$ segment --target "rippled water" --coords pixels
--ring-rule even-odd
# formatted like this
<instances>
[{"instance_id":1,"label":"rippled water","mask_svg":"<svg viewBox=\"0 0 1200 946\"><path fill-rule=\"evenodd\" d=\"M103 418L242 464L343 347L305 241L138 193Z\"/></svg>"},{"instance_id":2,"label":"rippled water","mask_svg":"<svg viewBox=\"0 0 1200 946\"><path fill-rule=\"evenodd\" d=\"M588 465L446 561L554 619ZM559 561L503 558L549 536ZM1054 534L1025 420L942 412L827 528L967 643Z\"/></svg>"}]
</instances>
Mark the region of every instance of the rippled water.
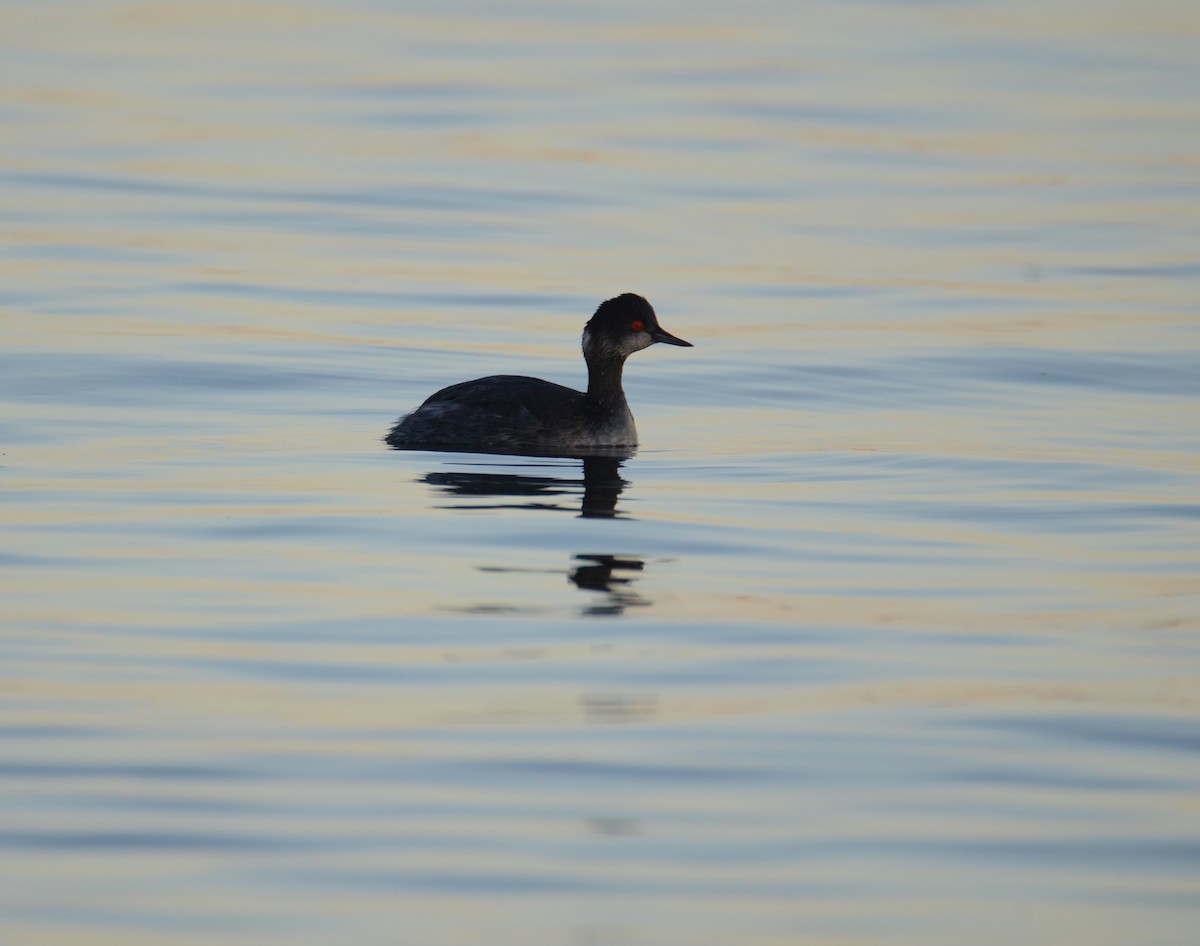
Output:
<instances>
[{"instance_id":1,"label":"rippled water","mask_svg":"<svg viewBox=\"0 0 1200 946\"><path fill-rule=\"evenodd\" d=\"M0 939L17 943L416 943L627 944L1193 942L1200 919L1200 107L1200 15L1191 3L746 3L238 4L41 2L0 9L0 316L1 688L0 693ZM644 445L626 462L387 451L379 440L393 421L443 384L497 372L581 384L578 331L599 300L629 289L649 296L666 327L697 345L636 354L625 376Z\"/></svg>"}]
</instances>

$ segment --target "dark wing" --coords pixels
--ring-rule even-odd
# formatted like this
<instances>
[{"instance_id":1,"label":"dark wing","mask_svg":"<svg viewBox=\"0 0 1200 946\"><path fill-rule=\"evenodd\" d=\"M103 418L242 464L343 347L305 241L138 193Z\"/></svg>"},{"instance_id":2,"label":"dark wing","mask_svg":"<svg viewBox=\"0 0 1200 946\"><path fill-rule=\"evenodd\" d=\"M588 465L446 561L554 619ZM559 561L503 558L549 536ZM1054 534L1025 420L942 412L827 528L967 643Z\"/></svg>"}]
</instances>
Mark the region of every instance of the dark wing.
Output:
<instances>
[{"instance_id":1,"label":"dark wing","mask_svg":"<svg viewBox=\"0 0 1200 946\"><path fill-rule=\"evenodd\" d=\"M416 410L402 419L387 436L387 442L394 447L440 447L456 445L476 445L499 449L509 449L552 439L584 396L578 391L539 379L520 376L492 376L450 386L433 394Z\"/></svg>"}]
</instances>

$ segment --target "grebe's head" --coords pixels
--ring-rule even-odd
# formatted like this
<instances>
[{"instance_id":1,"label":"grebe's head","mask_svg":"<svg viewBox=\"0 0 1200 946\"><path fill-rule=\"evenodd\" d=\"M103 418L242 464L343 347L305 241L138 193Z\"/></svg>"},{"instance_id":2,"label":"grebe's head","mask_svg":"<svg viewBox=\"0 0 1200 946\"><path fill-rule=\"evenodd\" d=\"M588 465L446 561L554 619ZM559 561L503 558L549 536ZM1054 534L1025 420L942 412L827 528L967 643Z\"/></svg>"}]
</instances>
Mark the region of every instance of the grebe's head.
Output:
<instances>
[{"instance_id":1,"label":"grebe's head","mask_svg":"<svg viewBox=\"0 0 1200 946\"><path fill-rule=\"evenodd\" d=\"M602 303L585 327L583 334L583 349L585 358L604 357L623 359L633 353L658 342L692 348L691 343L672 335L660 326L653 308L645 298L633 293L625 293Z\"/></svg>"}]
</instances>

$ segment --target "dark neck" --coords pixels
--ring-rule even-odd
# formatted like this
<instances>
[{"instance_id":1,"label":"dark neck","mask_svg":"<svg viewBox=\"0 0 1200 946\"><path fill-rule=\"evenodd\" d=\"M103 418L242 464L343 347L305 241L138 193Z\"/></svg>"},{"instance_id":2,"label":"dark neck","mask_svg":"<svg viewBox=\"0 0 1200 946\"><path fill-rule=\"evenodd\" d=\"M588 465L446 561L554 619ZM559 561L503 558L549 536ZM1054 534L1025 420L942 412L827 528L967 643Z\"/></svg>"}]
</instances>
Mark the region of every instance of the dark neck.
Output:
<instances>
[{"instance_id":1,"label":"dark neck","mask_svg":"<svg viewBox=\"0 0 1200 946\"><path fill-rule=\"evenodd\" d=\"M588 360L588 379L587 400L602 406L618 405L626 402L622 386L623 358L602 355L598 355Z\"/></svg>"}]
</instances>

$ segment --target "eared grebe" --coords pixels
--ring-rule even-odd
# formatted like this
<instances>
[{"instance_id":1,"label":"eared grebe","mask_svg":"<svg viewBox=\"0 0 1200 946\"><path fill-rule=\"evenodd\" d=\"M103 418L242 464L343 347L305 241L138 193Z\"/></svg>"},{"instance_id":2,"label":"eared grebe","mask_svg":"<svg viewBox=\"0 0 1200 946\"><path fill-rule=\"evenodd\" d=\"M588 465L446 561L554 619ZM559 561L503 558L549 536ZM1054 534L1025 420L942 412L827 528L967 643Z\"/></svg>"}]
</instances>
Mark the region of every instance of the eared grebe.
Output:
<instances>
[{"instance_id":1,"label":"eared grebe","mask_svg":"<svg viewBox=\"0 0 1200 946\"><path fill-rule=\"evenodd\" d=\"M394 426L385 439L392 448L518 453L558 453L612 447L631 447L637 445L637 430L622 387L622 372L626 357L657 342L688 347L692 345L662 329L648 300L628 292L601 304L583 330L582 347L588 370L588 385L586 393L540 379L520 376L493 376L456 384L438 391Z\"/></svg>"}]
</instances>

